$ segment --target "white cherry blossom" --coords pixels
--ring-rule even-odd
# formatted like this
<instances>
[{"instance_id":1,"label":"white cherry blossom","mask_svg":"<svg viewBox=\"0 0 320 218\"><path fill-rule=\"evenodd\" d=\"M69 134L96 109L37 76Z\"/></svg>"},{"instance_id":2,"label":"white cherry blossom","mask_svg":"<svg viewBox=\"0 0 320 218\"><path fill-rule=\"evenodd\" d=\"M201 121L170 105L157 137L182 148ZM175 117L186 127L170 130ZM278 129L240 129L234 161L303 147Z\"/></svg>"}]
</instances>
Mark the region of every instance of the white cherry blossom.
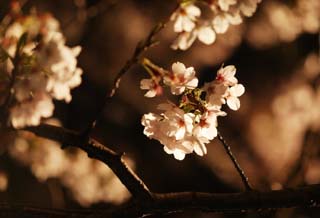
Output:
<instances>
[{"instance_id":1,"label":"white cherry blossom","mask_svg":"<svg viewBox=\"0 0 320 218\"><path fill-rule=\"evenodd\" d=\"M235 78L236 68L232 65L220 68L214 81L206 84L200 89L193 90L197 84L197 80L192 89L186 85L195 79L195 73L193 68L186 68L182 63L178 62L172 65L172 69L173 73L164 76L164 83L171 86L172 94L183 94L180 100L179 106L170 102L159 104L157 108L163 112L160 115L152 113L145 114L142 118L141 122L144 127L144 134L149 138L158 140L163 146L164 151L168 154L172 154L177 160L183 160L186 154L194 152L201 157L207 153L206 145L217 136L218 132L217 128L218 124L218 116L226 116L225 112L221 110L223 104L227 104L232 110L238 110L240 106L240 102L239 98L245 91L243 85L239 84L237 79ZM205 99L202 99L201 94L206 92ZM148 89L151 81L146 81ZM183 93L186 88L190 89L188 92Z\"/></svg>"},{"instance_id":2,"label":"white cherry blossom","mask_svg":"<svg viewBox=\"0 0 320 218\"><path fill-rule=\"evenodd\" d=\"M182 5L172 14L171 19L172 20L174 21L174 31L179 33L182 32L191 32L194 28L196 24L195 23L197 19L201 14L201 13L200 9L196 6L192 4L188 4L186 5Z\"/></svg>"},{"instance_id":3,"label":"white cherry blossom","mask_svg":"<svg viewBox=\"0 0 320 218\"><path fill-rule=\"evenodd\" d=\"M245 90L244 86L241 84L236 84L228 90L228 93L226 98L227 100L227 105L228 105L230 109L234 110L238 110L240 107L240 100L237 98L244 94Z\"/></svg>"},{"instance_id":4,"label":"white cherry blossom","mask_svg":"<svg viewBox=\"0 0 320 218\"><path fill-rule=\"evenodd\" d=\"M216 80L222 83L226 86L232 86L238 83L238 81L235 76L236 72L236 70L235 66L231 65L228 66L224 67L223 67L218 70Z\"/></svg>"},{"instance_id":5,"label":"white cherry blossom","mask_svg":"<svg viewBox=\"0 0 320 218\"><path fill-rule=\"evenodd\" d=\"M181 32L170 47L175 50L179 49L182 50L187 50L194 42L197 38L201 42L207 45L213 44L215 42L216 38L216 34L211 25L207 24L201 24L203 25L199 25L196 27L190 32Z\"/></svg>"},{"instance_id":6,"label":"white cherry blossom","mask_svg":"<svg viewBox=\"0 0 320 218\"><path fill-rule=\"evenodd\" d=\"M164 82L165 84L170 86L171 88L171 93L175 95L178 95L184 92L186 88L188 89L192 89L196 88L198 84L198 80L195 75L195 71L193 67L190 67L186 68L184 64L179 62L177 62L172 65L172 72L164 77Z\"/></svg>"},{"instance_id":7,"label":"white cherry blossom","mask_svg":"<svg viewBox=\"0 0 320 218\"><path fill-rule=\"evenodd\" d=\"M228 11L230 6L235 5L237 2L237 0L218 0L218 4L221 9L222 10L224 11Z\"/></svg>"},{"instance_id":8,"label":"white cherry blossom","mask_svg":"<svg viewBox=\"0 0 320 218\"><path fill-rule=\"evenodd\" d=\"M239 4L239 8L240 10L243 14L243 15L248 17L252 16L255 11L256 11L257 5L257 4L261 2L261 0L241 0Z\"/></svg>"},{"instance_id":9,"label":"white cherry blossom","mask_svg":"<svg viewBox=\"0 0 320 218\"><path fill-rule=\"evenodd\" d=\"M28 61L24 66L13 66L12 62L7 61L6 66L9 75L15 67L20 69L15 81L13 88L14 102L10 107L10 111L9 120L14 128L20 128L32 125L39 125L40 121L42 117L46 118L52 115L54 108L52 101L53 98L59 100L71 101L71 95L70 90L81 84L81 79L82 69L77 67L77 57L82 49L79 46L72 48L65 45L65 39L59 28L59 22L49 14L38 14L34 13L11 21L3 36L0 37L0 45L13 57L15 55L18 41L24 33L27 33L27 38L22 50L23 54L21 63Z\"/></svg>"}]
</instances>

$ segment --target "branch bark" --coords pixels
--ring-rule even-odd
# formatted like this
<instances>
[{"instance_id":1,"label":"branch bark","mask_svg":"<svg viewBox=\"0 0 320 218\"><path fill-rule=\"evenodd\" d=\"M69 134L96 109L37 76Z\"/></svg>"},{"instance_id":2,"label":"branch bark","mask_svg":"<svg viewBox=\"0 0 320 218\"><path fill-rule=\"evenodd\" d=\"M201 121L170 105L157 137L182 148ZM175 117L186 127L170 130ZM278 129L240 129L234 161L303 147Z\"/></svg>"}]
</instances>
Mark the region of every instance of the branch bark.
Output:
<instances>
[{"instance_id":1,"label":"branch bark","mask_svg":"<svg viewBox=\"0 0 320 218\"><path fill-rule=\"evenodd\" d=\"M218 194L210 193L188 192L161 194L153 194L153 201L136 202L125 207L114 210L83 210L73 211L69 210L41 209L32 207L20 206L0 205L0 217L38 218L42 217L59 218L65 218L69 217L80 218L121 217L141 217L146 215L161 214L194 210L209 212L246 212L249 210L258 211L262 209L272 209L294 207L319 207L320 199L320 185L309 185L309 186L292 189L288 189L264 192L250 191L239 193L228 193Z\"/></svg>"}]
</instances>

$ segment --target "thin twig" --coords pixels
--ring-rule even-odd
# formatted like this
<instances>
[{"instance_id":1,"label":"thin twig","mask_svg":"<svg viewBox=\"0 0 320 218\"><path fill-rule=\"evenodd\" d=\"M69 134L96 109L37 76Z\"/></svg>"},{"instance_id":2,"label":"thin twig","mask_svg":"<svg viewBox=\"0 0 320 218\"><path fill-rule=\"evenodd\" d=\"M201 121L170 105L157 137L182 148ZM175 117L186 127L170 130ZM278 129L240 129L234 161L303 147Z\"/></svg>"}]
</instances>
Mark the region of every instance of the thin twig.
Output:
<instances>
[{"instance_id":1,"label":"thin twig","mask_svg":"<svg viewBox=\"0 0 320 218\"><path fill-rule=\"evenodd\" d=\"M235 167L240 176L243 183L247 191L253 190L249 182L248 178L245 174L243 170L239 164L237 160L233 154L230 147L226 142L220 133L218 133L217 137L222 144L224 148Z\"/></svg>"},{"instance_id":2,"label":"thin twig","mask_svg":"<svg viewBox=\"0 0 320 218\"><path fill-rule=\"evenodd\" d=\"M143 54L150 48L159 43L154 39L157 34L164 28L169 21L169 19L168 18L165 22L161 22L156 25L150 32L146 38L145 40L141 41L137 44L133 54L131 57L120 70L117 74L113 82L112 88L110 91L106 91L104 101L98 106L98 110L95 117L89 122L89 123L88 127L83 131L82 136L87 139L89 135L92 130L95 126L97 121L101 115L105 106L107 103L109 99L110 99L115 95L116 91L119 87L121 80L125 73L129 71L135 64L139 63L140 59L141 59Z\"/></svg>"}]
</instances>

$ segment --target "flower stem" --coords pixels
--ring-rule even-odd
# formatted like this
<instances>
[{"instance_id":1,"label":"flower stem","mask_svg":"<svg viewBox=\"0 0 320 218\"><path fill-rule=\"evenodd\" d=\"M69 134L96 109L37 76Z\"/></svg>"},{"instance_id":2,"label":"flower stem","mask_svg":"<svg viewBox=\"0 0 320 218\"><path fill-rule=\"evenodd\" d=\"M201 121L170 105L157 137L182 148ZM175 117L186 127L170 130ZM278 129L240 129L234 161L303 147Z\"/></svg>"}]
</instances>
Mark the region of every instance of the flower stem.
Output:
<instances>
[{"instance_id":1,"label":"flower stem","mask_svg":"<svg viewBox=\"0 0 320 218\"><path fill-rule=\"evenodd\" d=\"M247 191L249 191L253 190L249 182L248 178L245 174L245 173L239 164L237 160L233 154L230 147L226 142L220 133L218 133L217 137L222 144L226 151L226 152L233 163L236 169L239 174L244 185Z\"/></svg>"}]
</instances>

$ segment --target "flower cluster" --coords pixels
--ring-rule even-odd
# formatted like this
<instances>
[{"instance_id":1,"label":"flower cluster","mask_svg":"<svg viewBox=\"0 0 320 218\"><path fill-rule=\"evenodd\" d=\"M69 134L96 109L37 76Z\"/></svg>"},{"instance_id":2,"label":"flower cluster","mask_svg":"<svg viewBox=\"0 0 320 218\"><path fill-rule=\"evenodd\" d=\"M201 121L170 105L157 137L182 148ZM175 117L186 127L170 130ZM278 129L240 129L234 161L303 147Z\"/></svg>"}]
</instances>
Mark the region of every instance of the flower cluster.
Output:
<instances>
[{"instance_id":1,"label":"flower cluster","mask_svg":"<svg viewBox=\"0 0 320 218\"><path fill-rule=\"evenodd\" d=\"M172 65L172 71L166 71L161 68L158 68L157 82L153 79L145 80L141 80L141 89L148 89L145 97L154 97L161 85L160 78L163 78L163 85L169 86L173 95L181 95L180 104L178 106L170 102L158 105L158 109L162 111L161 115L152 113L145 114L142 118L142 124L144 127L144 134L150 138L158 140L164 147L164 151L169 154L173 154L176 159L180 160L184 159L185 155L194 152L201 156L207 153L206 145L217 136L217 117L227 115L221 109L223 104L227 104L232 110L238 110L240 106L240 102L238 98L244 93L244 89L243 85L239 84L235 77L236 69L234 66L230 66L222 67L218 72L215 80L206 84L201 88L197 88L198 84L198 80L192 67L186 68L184 64L177 62ZM150 85L146 87L146 80ZM158 86L153 86L156 82ZM157 69L153 66L153 70Z\"/></svg>"},{"instance_id":2,"label":"flower cluster","mask_svg":"<svg viewBox=\"0 0 320 218\"><path fill-rule=\"evenodd\" d=\"M8 57L5 61L5 73L14 80L13 91L14 100L9 106L9 120L14 128L19 128L31 125L38 125L42 117L46 118L51 116L54 110L53 99L71 101L70 89L78 86L81 82L81 78L82 70L77 67L77 62L76 58L79 54L81 49L79 46L72 48L65 46L65 39L60 30L58 21L49 14L33 14L25 16L21 15L12 17L12 22L7 26L6 30L0 40L1 49L6 53Z\"/></svg>"},{"instance_id":3,"label":"flower cluster","mask_svg":"<svg viewBox=\"0 0 320 218\"><path fill-rule=\"evenodd\" d=\"M201 19L201 9L193 3L198 1L183 1L177 10L172 14L171 18L174 22L174 32L179 33L171 48L175 49L187 50L197 38L205 44L209 45L215 42L216 38L216 34L222 34L226 32L230 25L237 25L241 23L243 16L250 17L256 10L257 4L262 0L208 0L202 1L198 0L199 3L204 3L207 9L209 7L210 14L209 18Z\"/></svg>"}]
</instances>

